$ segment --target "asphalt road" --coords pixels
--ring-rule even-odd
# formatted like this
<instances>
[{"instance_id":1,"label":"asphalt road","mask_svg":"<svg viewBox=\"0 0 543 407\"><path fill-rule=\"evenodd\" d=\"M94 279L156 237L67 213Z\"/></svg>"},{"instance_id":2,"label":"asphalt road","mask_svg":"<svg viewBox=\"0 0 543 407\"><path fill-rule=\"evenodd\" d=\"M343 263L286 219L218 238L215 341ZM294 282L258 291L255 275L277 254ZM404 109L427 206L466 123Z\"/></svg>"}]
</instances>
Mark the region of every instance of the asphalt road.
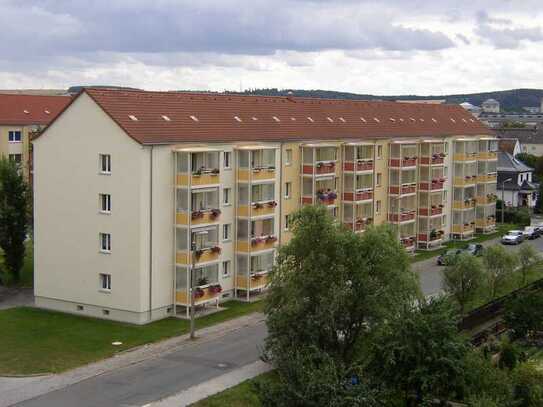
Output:
<instances>
[{"instance_id":1,"label":"asphalt road","mask_svg":"<svg viewBox=\"0 0 543 407\"><path fill-rule=\"evenodd\" d=\"M443 275L443 271L444 267L436 265L436 258L429 259L419 262L413 264L413 268L419 276L421 289L424 294L428 296L431 295L437 295L442 291ZM529 244L534 246L538 251L543 252L543 237L532 240L527 240L519 245L514 246L510 245L504 246L507 250L515 251L518 250L520 246ZM501 245L498 239L482 243L485 246L494 245L496 244ZM470 242L466 242L467 245Z\"/></svg>"},{"instance_id":2,"label":"asphalt road","mask_svg":"<svg viewBox=\"0 0 543 407\"><path fill-rule=\"evenodd\" d=\"M264 322L255 326L251 326L228 333L221 337L206 342L198 343L155 359L153 359L86 380L70 386L18 404L16 406L35 407L113 407L143 406L149 403L177 393L194 385L204 382L257 360L260 355L259 349L266 335L266 328Z\"/></svg>"}]
</instances>

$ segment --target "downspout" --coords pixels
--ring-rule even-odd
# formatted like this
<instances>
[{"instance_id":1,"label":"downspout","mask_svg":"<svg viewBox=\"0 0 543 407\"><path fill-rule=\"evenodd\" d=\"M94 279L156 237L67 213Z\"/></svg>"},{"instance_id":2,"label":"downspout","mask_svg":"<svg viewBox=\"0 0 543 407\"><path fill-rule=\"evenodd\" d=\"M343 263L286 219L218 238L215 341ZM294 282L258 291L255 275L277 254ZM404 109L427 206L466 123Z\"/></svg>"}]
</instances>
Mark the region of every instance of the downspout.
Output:
<instances>
[{"instance_id":1,"label":"downspout","mask_svg":"<svg viewBox=\"0 0 543 407\"><path fill-rule=\"evenodd\" d=\"M284 215L283 212L283 181L284 177L283 170L283 150L284 142L281 142L280 145L279 160L279 164L277 167L279 170L279 196L278 203L279 211L278 209L279 215L279 229L277 235L279 238L279 245L281 245L283 240L283 236L282 221Z\"/></svg>"},{"instance_id":2,"label":"downspout","mask_svg":"<svg viewBox=\"0 0 543 407\"><path fill-rule=\"evenodd\" d=\"M149 323L152 319L152 292L153 270L153 147L151 144L150 151L150 182L149 186L150 190L149 207L149 223L150 221L149 230Z\"/></svg>"}]
</instances>

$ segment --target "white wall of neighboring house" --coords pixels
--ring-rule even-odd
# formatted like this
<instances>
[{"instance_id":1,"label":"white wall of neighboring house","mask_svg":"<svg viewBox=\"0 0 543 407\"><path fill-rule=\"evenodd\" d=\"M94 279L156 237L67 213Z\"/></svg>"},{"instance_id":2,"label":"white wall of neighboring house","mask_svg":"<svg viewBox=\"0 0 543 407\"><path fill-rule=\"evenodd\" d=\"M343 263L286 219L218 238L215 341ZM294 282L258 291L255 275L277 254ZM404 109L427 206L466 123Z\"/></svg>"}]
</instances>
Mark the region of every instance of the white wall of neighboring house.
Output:
<instances>
[{"instance_id":1,"label":"white wall of neighboring house","mask_svg":"<svg viewBox=\"0 0 543 407\"><path fill-rule=\"evenodd\" d=\"M149 306L149 148L144 148L125 134L85 93L69 107L73 114L63 114L34 144L35 177L34 181L35 263L35 293L37 306L70 312L137 323L147 322ZM165 203L158 203L154 230L156 235L165 235L157 239L153 250L159 253L165 250L171 235L171 218L173 210L170 203L170 210ZM172 176L171 157L159 148L155 153L157 157L154 170L161 182L154 185L154 197L166 193L171 197L171 184L167 185ZM154 319L164 314L172 288L167 293L161 283L156 282L153 288ZM172 272L171 263L155 260L154 281L172 280L158 276ZM99 174L99 153L111 154L112 175ZM99 193L111 193L112 214L100 214ZM101 232L112 233L111 254L100 253L99 236ZM112 285L110 293L100 290L99 273L111 274ZM164 205L167 213L161 214L160 207Z\"/></svg>"}]
</instances>

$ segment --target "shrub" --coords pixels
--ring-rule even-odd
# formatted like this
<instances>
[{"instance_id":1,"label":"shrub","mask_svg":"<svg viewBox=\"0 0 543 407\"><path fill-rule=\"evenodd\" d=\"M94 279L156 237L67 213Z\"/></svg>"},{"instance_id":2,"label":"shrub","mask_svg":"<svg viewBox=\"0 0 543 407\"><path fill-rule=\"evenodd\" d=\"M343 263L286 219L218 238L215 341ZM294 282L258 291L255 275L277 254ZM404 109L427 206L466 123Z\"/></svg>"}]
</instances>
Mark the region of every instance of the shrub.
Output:
<instances>
[{"instance_id":1,"label":"shrub","mask_svg":"<svg viewBox=\"0 0 543 407\"><path fill-rule=\"evenodd\" d=\"M514 396L519 406L528 407L543 406L543 372L537 369L537 366L533 363L529 362L521 365L515 369L512 375L512 379L514 387Z\"/></svg>"}]
</instances>

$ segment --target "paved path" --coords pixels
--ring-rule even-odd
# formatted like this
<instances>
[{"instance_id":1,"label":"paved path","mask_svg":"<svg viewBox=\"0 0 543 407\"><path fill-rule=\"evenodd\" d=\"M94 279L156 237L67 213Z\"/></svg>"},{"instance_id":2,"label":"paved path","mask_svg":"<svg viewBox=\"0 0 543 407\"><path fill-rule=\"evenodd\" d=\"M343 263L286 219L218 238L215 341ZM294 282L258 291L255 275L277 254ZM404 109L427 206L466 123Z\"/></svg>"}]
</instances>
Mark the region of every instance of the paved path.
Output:
<instances>
[{"instance_id":1,"label":"paved path","mask_svg":"<svg viewBox=\"0 0 543 407\"><path fill-rule=\"evenodd\" d=\"M34 306L33 288L11 288L0 286L0 310L12 308L20 306Z\"/></svg>"}]
</instances>

